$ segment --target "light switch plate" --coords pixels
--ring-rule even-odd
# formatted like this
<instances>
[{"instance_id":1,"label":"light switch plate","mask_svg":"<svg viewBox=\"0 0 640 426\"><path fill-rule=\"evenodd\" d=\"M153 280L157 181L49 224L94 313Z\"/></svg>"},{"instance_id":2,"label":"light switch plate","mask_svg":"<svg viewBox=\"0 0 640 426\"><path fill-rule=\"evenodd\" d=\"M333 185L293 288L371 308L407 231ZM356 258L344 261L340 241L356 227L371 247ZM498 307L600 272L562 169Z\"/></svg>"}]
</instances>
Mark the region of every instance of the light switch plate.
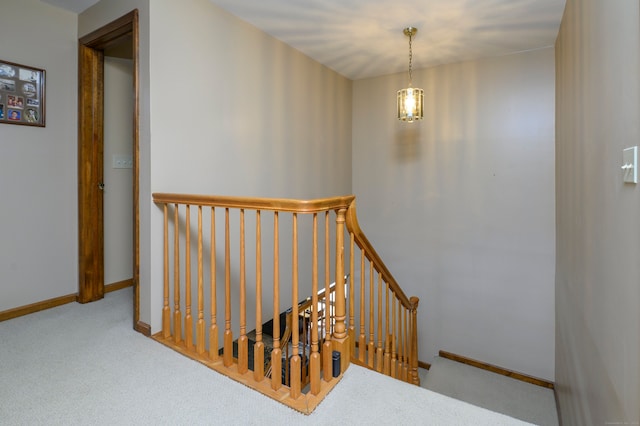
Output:
<instances>
[{"instance_id":1,"label":"light switch plate","mask_svg":"<svg viewBox=\"0 0 640 426\"><path fill-rule=\"evenodd\" d=\"M112 160L112 168L115 169L131 169L132 167L133 160L131 155L113 155Z\"/></svg>"},{"instance_id":2,"label":"light switch plate","mask_svg":"<svg viewBox=\"0 0 640 426\"><path fill-rule=\"evenodd\" d=\"M623 149L623 161L622 170L624 178L624 182L629 183L637 183L637 146Z\"/></svg>"}]
</instances>

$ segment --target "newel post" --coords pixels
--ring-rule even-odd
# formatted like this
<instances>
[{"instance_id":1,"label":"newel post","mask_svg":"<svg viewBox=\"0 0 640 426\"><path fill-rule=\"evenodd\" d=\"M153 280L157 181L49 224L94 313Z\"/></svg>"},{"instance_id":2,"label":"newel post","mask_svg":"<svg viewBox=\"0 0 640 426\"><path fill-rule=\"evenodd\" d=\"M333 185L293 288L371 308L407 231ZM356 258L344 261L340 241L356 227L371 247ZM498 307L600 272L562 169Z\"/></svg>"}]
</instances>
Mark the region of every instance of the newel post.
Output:
<instances>
[{"instance_id":1,"label":"newel post","mask_svg":"<svg viewBox=\"0 0 640 426\"><path fill-rule=\"evenodd\" d=\"M333 337L333 350L340 352L341 360L341 374L348 368L350 361L350 351L349 338L347 333L345 324L346 316L346 301L344 271L344 230L346 209L341 209L337 211L336 224L336 254L335 281L336 285L335 296L335 323Z\"/></svg>"},{"instance_id":2,"label":"newel post","mask_svg":"<svg viewBox=\"0 0 640 426\"><path fill-rule=\"evenodd\" d=\"M411 308L411 350L410 371L411 383L420 386L420 380L418 372L418 352L417 329L417 310L419 302L419 298L414 296L410 298Z\"/></svg>"}]
</instances>

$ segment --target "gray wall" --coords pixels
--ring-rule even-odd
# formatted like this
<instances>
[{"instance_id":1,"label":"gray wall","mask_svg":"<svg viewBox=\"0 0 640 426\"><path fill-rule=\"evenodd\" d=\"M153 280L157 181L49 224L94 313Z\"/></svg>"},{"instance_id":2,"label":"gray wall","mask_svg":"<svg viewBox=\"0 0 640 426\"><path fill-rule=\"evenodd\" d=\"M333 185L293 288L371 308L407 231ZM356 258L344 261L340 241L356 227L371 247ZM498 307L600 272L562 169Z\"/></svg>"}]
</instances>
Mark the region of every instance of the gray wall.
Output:
<instances>
[{"instance_id":1,"label":"gray wall","mask_svg":"<svg viewBox=\"0 0 640 426\"><path fill-rule=\"evenodd\" d=\"M638 145L639 135L639 9L637 1L569 0L556 45L557 79L557 144L556 148L557 250L556 303L557 327L556 350L556 383L564 425L637 424L640 419L640 317L638 308L640 304L640 197L638 185L624 183L621 169L623 148Z\"/></svg>"},{"instance_id":2,"label":"gray wall","mask_svg":"<svg viewBox=\"0 0 640 426\"><path fill-rule=\"evenodd\" d=\"M449 351L549 380L554 378L554 270L555 244L554 213L554 50L550 48L521 54L443 66L413 72L413 85L425 89L425 120L411 124L399 122L395 117L395 93L407 84L407 73L354 81L353 168L353 186L362 227L407 294L419 296L419 359L427 361L440 350Z\"/></svg>"},{"instance_id":3,"label":"gray wall","mask_svg":"<svg viewBox=\"0 0 640 426\"><path fill-rule=\"evenodd\" d=\"M34 0L4 0L0 9L0 40L2 40L1 59L46 70L46 128L0 124L0 196L2 207L0 213L0 311L9 309L77 292L77 118L77 50L76 15Z\"/></svg>"},{"instance_id":4,"label":"gray wall","mask_svg":"<svg viewBox=\"0 0 640 426\"><path fill-rule=\"evenodd\" d=\"M114 168L113 156L133 156L133 64L131 60L111 57L104 57L104 82L105 86L104 115L105 124L104 133L104 178L105 188L103 192L104 212L104 283L109 284L133 278L133 177L131 168Z\"/></svg>"}]
</instances>

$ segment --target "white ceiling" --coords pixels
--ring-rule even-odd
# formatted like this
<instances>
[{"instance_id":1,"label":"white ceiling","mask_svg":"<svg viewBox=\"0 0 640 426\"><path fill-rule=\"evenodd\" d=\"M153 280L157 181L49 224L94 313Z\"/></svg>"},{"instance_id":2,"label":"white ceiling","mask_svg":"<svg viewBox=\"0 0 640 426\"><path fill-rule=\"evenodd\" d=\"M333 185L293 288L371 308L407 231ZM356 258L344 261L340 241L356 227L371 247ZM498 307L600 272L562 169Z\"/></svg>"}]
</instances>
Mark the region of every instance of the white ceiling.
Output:
<instances>
[{"instance_id":1,"label":"white ceiling","mask_svg":"<svg viewBox=\"0 0 640 426\"><path fill-rule=\"evenodd\" d=\"M555 43L566 0L292 0L210 0L215 4L297 49L350 79L358 79L405 71L408 67L408 38L402 32L406 26L418 27L418 32L413 41L413 65L414 69L487 57L504 55L551 46ZM48 3L79 13L97 2L97 0L41 0Z\"/></svg>"}]
</instances>

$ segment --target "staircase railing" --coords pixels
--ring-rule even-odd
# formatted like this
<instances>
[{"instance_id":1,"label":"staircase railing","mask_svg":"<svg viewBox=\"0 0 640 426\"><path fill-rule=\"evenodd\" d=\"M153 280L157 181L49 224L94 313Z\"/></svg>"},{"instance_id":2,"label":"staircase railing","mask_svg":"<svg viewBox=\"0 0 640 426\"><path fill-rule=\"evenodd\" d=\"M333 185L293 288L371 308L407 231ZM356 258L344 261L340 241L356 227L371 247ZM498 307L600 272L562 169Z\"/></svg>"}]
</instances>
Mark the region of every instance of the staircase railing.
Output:
<instances>
[{"instance_id":1,"label":"staircase railing","mask_svg":"<svg viewBox=\"0 0 640 426\"><path fill-rule=\"evenodd\" d=\"M418 384L417 363L417 298L408 299L360 229L356 216L354 195L308 201L298 200L176 194L153 194L153 200L163 209L164 265L162 331L154 335L155 339L204 364L304 413L310 413L337 383L351 361L399 379ZM351 244L347 253L350 278L346 286L344 235L346 229ZM270 336L262 332L266 318L271 323ZM355 276L359 279L359 293L354 290ZM285 317L288 323L284 333L280 323ZM340 359L338 371L333 368L336 358ZM263 252L270 252L269 261L265 262ZM368 279L370 292L364 291ZM255 265L247 268L247 259ZM290 306L284 318L281 313ZM290 239L280 239L285 233ZM358 269L355 259L359 255Z\"/></svg>"},{"instance_id":2,"label":"staircase railing","mask_svg":"<svg viewBox=\"0 0 640 426\"><path fill-rule=\"evenodd\" d=\"M398 379L419 385L420 381L418 373L417 314L419 299L415 297L408 298L362 231L357 220L355 199L350 205L346 215L346 225L350 235L350 274L353 278L359 270L359 306L355 306L354 279L350 281L349 294L354 296L349 298L349 334L351 346L352 360L356 363ZM367 297L366 272L368 263L368 278L369 302L367 307L366 301ZM358 311L359 313L359 331L355 325ZM356 268L357 249L359 252L359 268ZM366 318L368 314L369 320L369 327L367 336ZM373 301L377 290L377 304Z\"/></svg>"}]
</instances>

